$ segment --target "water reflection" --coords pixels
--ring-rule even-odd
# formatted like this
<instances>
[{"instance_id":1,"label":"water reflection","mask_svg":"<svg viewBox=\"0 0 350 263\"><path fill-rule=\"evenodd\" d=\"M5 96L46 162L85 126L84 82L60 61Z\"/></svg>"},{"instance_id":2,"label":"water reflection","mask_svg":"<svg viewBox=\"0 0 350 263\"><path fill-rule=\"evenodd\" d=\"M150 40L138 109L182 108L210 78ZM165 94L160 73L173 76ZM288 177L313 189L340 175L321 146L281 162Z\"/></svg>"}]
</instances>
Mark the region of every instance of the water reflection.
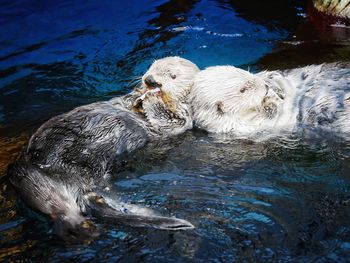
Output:
<instances>
[{"instance_id":1,"label":"water reflection","mask_svg":"<svg viewBox=\"0 0 350 263\"><path fill-rule=\"evenodd\" d=\"M258 60L257 65L260 69L271 69L271 70L292 68L314 64L328 63L340 61L348 61L350 53L349 41L350 33L350 28L340 23L332 22L329 20L319 17L319 14L315 14L309 0L309 5L303 9L296 7L300 13L298 14L307 18L302 20L299 16L299 22L294 25L298 25L292 30L290 35L283 41L275 46L274 51L264 56Z\"/></svg>"},{"instance_id":2,"label":"water reflection","mask_svg":"<svg viewBox=\"0 0 350 263\"><path fill-rule=\"evenodd\" d=\"M11 137L4 137L0 139L0 173L2 176L5 172L8 164L15 160L18 154L21 150L23 146L28 142L29 136L26 134L20 134L22 135Z\"/></svg>"},{"instance_id":3,"label":"water reflection","mask_svg":"<svg viewBox=\"0 0 350 263\"><path fill-rule=\"evenodd\" d=\"M202 259L219 257L224 260L241 260L245 257L258 260L260 254L267 260L289 260L293 257L316 257L321 249L326 255L336 249L342 255L347 252L336 246L343 243L335 240L349 238L349 225L345 217L349 211L348 179L338 171L345 153L337 142L327 141L300 141L289 146L289 142L280 141L257 143L243 141L219 142L217 138L211 139L204 135L191 133L180 143L165 151L163 158L159 155L154 158L133 156L143 162L137 169L122 175L116 183L116 187L122 193L122 198L133 196L132 202L145 204L172 212L185 217L197 226L195 233L200 237L196 246L197 256ZM184 209L188 212L184 214L178 212ZM146 155L153 156L153 150ZM159 180L160 175L163 179Z\"/></svg>"},{"instance_id":4,"label":"water reflection","mask_svg":"<svg viewBox=\"0 0 350 263\"><path fill-rule=\"evenodd\" d=\"M135 43L131 51L117 61L117 65L123 68L129 72L129 74L134 74L136 65L137 67L144 69L149 66L153 61L155 59L176 54L176 49L167 47L167 42L176 37L181 33L170 30L172 29L170 28L188 21L188 14L194 7L198 1L188 1L175 0L171 1L168 1L156 7L152 12L156 15L147 21L147 25L145 29L140 32L128 32L130 33L137 34L138 38ZM160 54L159 48L164 49Z\"/></svg>"},{"instance_id":5,"label":"water reflection","mask_svg":"<svg viewBox=\"0 0 350 263\"><path fill-rule=\"evenodd\" d=\"M14 205L14 196L4 198L9 205L2 204L2 215L6 214L1 225L3 241L9 245L10 236L21 249L6 245L8 249L3 252L4 258L28 255L34 260L42 258L41 254L34 252L44 248L52 260L74 259L79 260L108 260L135 261L140 260L151 261L175 258L182 261L189 260L203 261L218 259L225 261L249 259L255 261L262 258L266 261L282 260L291 261L298 259L302 261L319 257L346 257L348 252L347 243L350 236L350 227L347 218L350 207L348 166L350 149L347 142L338 142L330 139L324 140L292 139L281 138L273 141L259 142L213 137L198 131L187 133L179 138L151 145L126 157L124 170L115 175L114 187L109 193L111 198L149 207L162 213L188 219L197 227L194 231L176 232L168 232L145 229L135 229L122 226L100 225L101 235L90 243L85 245L78 244L66 246L49 234L46 223L38 223L37 215L30 215L31 211ZM33 230L32 219L36 222ZM31 240L29 246L26 240Z\"/></svg>"},{"instance_id":6,"label":"water reflection","mask_svg":"<svg viewBox=\"0 0 350 263\"><path fill-rule=\"evenodd\" d=\"M291 32L295 31L301 22L303 22L305 14L305 9L306 1L300 1L279 0L281 1L267 0L263 1L255 0L238 1L232 0L219 0L217 1L223 8L229 8L240 16L249 21L253 21L259 24L262 24L266 26L271 30L276 30L276 28L285 29L289 30Z\"/></svg>"},{"instance_id":7,"label":"water reflection","mask_svg":"<svg viewBox=\"0 0 350 263\"><path fill-rule=\"evenodd\" d=\"M279 139L258 142L227 137L215 137L199 131L192 131L176 138L154 144L125 157L123 170L114 173L113 186L109 193L110 198L149 207L163 214L187 219L196 225L196 230L183 232L168 232L99 224L101 233L98 238L84 242L71 243L60 240L51 232L52 227L46 219L30 210L2 182L0 192L0 259L5 261L29 259L35 261L49 260L106 261L134 262L139 261L221 262L246 261L250 262L341 261L349 260L350 245L349 216L350 143L336 138L312 139L289 134ZM347 33L342 37L322 32L306 20L305 1L183 1L179 0L141 2L132 0L127 2L79 2L59 1L54 5L29 1L5 2L0 10L0 20L3 25L0 36L0 133L0 173L4 172L8 163L13 160L36 128L48 118L79 105L124 94L131 89L134 78L142 74L155 58L171 55L180 55L192 60L202 68L213 65L228 64L244 67L285 68L320 62L346 59L348 55Z\"/></svg>"},{"instance_id":8,"label":"water reflection","mask_svg":"<svg viewBox=\"0 0 350 263\"><path fill-rule=\"evenodd\" d=\"M126 93L133 87L132 81L143 73L155 58L171 55L179 55L191 59L201 67L225 63L239 65L248 64L273 48L273 42L286 36L284 29L271 30L254 22L251 23L235 15L233 9L224 8L214 1L155 1L140 4L136 1L131 1L122 5L107 3L100 5L93 1L72 7L62 0L55 8L44 5L31 5L30 1L23 6L18 2L14 2L8 10L1 10L7 34L2 34L4 39L1 43L3 48L0 52L0 75L2 79L0 97L1 122L16 127L23 123L41 121L78 105ZM54 21L63 21L60 25ZM34 127L36 123L27 123ZM61 109L58 105L64 105Z\"/></svg>"}]
</instances>

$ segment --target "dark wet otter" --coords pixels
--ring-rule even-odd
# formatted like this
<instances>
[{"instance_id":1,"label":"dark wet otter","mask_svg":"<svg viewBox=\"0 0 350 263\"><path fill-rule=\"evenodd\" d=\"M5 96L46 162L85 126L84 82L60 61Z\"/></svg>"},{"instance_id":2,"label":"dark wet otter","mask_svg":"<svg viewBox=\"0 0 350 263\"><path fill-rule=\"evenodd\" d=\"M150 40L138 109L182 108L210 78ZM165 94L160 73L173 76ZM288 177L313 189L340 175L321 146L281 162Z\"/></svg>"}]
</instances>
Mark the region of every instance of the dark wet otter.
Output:
<instances>
[{"instance_id":1,"label":"dark wet otter","mask_svg":"<svg viewBox=\"0 0 350 263\"><path fill-rule=\"evenodd\" d=\"M192 127L192 120L188 111L186 97L192 84L192 80L198 69L194 64L187 60L175 57L171 57L156 61L151 68L160 67L166 72L176 70L177 77L175 85L171 83L171 79L158 80L157 87L143 81L143 88L122 97L79 107L69 112L53 118L42 125L33 135L19 159L8 170L9 181L20 194L24 201L33 208L51 217L55 222L58 230L62 235L68 230L78 232L86 226L86 215L91 215L108 221L124 223L133 226L150 226L155 228L175 230L193 228L192 224L182 219L162 217L153 214L133 213L125 213L116 209L108 203L101 193L101 189L108 185L109 172L111 168L118 170L123 155L142 147L149 142L180 133Z\"/></svg>"}]
</instances>

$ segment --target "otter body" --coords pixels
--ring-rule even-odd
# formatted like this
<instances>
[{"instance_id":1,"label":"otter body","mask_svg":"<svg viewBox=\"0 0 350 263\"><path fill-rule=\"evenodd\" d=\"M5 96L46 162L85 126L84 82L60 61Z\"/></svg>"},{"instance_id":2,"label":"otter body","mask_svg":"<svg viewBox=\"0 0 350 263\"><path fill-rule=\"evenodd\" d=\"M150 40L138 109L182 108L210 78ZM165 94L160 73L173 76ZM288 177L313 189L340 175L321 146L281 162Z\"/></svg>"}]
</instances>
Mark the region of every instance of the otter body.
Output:
<instances>
[{"instance_id":1,"label":"otter body","mask_svg":"<svg viewBox=\"0 0 350 263\"><path fill-rule=\"evenodd\" d=\"M266 130L271 134L281 131L299 131L303 129L320 129L343 134L350 134L350 125L348 121L350 114L350 69L348 63L334 63L332 64L315 65L286 71L268 71L255 74L230 66L224 66L212 67L202 71L196 76L191 94L191 104L195 125L210 132L217 133L230 133L240 136L253 136Z\"/></svg>"},{"instance_id":2,"label":"otter body","mask_svg":"<svg viewBox=\"0 0 350 263\"><path fill-rule=\"evenodd\" d=\"M73 231L80 231L87 215L93 215L108 221L136 226L148 226L156 228L173 230L194 228L189 222L175 218L129 213L124 213L115 209L107 203L102 190L109 185L108 179L111 169L117 173L121 166L122 156L144 146L148 142L158 140L181 133L192 127L192 119L189 115L186 102L168 92L166 82L156 90L144 84L143 89L138 90L124 96L107 101L99 102L79 107L69 112L53 118L42 125L33 135L19 159L10 167L8 173L10 182L31 207L51 217L59 226L60 232ZM183 74L183 78L179 77L179 86L170 88L179 89L184 89L191 86L193 77L198 68L192 63L182 58L165 58L153 64L161 64L168 70L179 63L186 65L190 70ZM170 68L166 68L167 61L171 61ZM170 90L175 94L176 90Z\"/></svg>"}]
</instances>

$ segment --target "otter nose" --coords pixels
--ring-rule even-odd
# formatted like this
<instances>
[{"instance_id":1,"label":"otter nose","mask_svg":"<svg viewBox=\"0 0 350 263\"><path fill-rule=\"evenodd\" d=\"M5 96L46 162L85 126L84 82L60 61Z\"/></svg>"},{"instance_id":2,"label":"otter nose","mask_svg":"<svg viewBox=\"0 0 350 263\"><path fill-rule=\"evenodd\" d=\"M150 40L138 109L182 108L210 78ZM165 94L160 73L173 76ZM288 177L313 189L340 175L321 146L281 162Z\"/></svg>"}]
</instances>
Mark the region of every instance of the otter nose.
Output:
<instances>
[{"instance_id":1,"label":"otter nose","mask_svg":"<svg viewBox=\"0 0 350 263\"><path fill-rule=\"evenodd\" d=\"M162 85L155 80L152 75L148 75L144 80L144 81L147 86L154 87L161 87Z\"/></svg>"}]
</instances>

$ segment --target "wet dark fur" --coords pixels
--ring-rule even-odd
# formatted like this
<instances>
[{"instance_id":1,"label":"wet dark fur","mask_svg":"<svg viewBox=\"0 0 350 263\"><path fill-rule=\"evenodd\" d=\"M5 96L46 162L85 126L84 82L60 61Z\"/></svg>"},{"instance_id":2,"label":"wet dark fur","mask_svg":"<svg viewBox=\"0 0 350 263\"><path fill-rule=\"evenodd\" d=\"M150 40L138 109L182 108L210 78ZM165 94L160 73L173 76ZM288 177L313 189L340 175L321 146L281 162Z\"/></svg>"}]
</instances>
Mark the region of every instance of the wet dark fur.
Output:
<instances>
[{"instance_id":1,"label":"wet dark fur","mask_svg":"<svg viewBox=\"0 0 350 263\"><path fill-rule=\"evenodd\" d=\"M144 146L147 142L156 140L166 136L166 129L172 127L183 124L183 120L176 121L168 114L168 110L159 103L152 108L147 109L150 113L154 111L162 113L164 127L151 125L145 116L132 110L131 104L139 94L132 93L125 96L108 101L99 102L79 107L69 112L53 118L45 123L35 132L18 160L9 167L8 176L10 182L29 206L47 215L60 224L59 229L67 229L80 231L85 215L98 215L102 218L106 217L110 220L120 221L124 220L127 224L137 226L152 226L157 228L174 229L178 226L182 227L186 221L177 219L154 216L126 215L112 209L105 202L103 197L96 199L96 194L88 195L89 193L99 190L108 185L109 174L112 168L118 170L122 165L122 155ZM75 202L79 211L73 206ZM109 211L105 216L100 214Z\"/></svg>"}]
</instances>

